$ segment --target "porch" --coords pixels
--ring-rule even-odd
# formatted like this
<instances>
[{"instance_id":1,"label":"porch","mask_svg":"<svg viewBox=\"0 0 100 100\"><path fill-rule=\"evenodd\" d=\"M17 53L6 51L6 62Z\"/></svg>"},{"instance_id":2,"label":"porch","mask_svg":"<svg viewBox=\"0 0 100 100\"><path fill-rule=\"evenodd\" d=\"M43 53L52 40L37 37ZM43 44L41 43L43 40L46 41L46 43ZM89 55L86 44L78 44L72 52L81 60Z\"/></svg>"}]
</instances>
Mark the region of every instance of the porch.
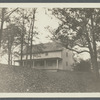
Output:
<instances>
[{"instance_id":1,"label":"porch","mask_svg":"<svg viewBox=\"0 0 100 100\"><path fill-rule=\"evenodd\" d=\"M47 59L32 59L32 61L28 60L27 61L25 60L22 61L22 66L26 66L27 65L29 67L31 67L35 69L59 69L60 64L61 66L62 60L61 58L47 58L49 59L45 58Z\"/></svg>"}]
</instances>

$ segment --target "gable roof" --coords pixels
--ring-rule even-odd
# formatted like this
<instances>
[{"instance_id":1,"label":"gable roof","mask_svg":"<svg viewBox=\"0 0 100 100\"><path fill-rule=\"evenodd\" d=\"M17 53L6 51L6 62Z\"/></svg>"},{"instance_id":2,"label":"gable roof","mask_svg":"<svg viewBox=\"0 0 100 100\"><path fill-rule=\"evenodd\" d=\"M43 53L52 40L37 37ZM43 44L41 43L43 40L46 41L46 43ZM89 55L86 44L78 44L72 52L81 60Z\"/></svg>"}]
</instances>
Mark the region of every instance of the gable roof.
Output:
<instances>
[{"instance_id":1,"label":"gable roof","mask_svg":"<svg viewBox=\"0 0 100 100\"><path fill-rule=\"evenodd\" d=\"M32 53L36 53L49 52L58 51L63 50L63 46L61 44L54 42L51 42L47 43L35 45L32 46ZM24 49L23 54L26 54L26 47L25 50ZM28 54L30 51L30 47L28 47Z\"/></svg>"}]
</instances>

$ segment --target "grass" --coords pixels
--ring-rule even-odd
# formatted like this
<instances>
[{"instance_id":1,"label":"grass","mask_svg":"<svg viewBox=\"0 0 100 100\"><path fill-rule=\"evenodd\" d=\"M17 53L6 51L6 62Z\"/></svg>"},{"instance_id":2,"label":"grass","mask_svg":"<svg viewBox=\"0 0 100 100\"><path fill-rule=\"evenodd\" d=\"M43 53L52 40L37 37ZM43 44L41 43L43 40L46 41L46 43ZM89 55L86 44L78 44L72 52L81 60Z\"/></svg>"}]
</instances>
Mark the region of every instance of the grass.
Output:
<instances>
[{"instance_id":1,"label":"grass","mask_svg":"<svg viewBox=\"0 0 100 100\"><path fill-rule=\"evenodd\" d=\"M77 92L100 92L100 84L99 80L97 83L93 77L92 73L88 72L79 72L63 71L53 72L49 72L42 70L35 70L31 68L21 67L9 66L9 67L5 65L0 65L0 92L24 92L22 93L27 92L31 93L36 92L53 92L51 93L60 92L70 92L68 93Z\"/></svg>"}]
</instances>

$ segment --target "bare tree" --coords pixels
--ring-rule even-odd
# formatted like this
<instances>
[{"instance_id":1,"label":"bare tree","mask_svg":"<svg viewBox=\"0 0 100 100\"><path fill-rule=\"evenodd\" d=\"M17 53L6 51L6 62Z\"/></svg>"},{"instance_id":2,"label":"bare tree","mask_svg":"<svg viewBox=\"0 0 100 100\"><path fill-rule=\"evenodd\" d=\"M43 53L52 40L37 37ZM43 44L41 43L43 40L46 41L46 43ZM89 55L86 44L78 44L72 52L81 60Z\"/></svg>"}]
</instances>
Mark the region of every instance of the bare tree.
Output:
<instances>
[{"instance_id":1,"label":"bare tree","mask_svg":"<svg viewBox=\"0 0 100 100\"><path fill-rule=\"evenodd\" d=\"M34 26L35 20L36 8L32 9L32 11L33 13L31 21L32 22L31 33L30 37L31 36L30 42L31 40L30 51L30 59L31 63L30 61L30 66L32 66L32 49L33 45L32 47L33 43L33 36L35 35Z\"/></svg>"}]
</instances>

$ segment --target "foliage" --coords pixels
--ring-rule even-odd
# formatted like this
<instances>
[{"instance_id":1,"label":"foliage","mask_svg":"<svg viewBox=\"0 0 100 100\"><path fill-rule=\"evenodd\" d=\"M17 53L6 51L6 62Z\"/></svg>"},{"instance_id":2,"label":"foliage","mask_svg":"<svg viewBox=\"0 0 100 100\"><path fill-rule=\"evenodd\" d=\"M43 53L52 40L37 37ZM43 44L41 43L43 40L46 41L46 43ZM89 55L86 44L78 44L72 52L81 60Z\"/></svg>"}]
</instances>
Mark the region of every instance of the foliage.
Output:
<instances>
[{"instance_id":1,"label":"foliage","mask_svg":"<svg viewBox=\"0 0 100 100\"><path fill-rule=\"evenodd\" d=\"M3 32L3 27L5 23L5 22L9 22L10 21L10 17L18 8L13 9L12 7L9 11L8 8L0 8L0 24L1 22L0 29L0 49L1 49L2 36ZM0 51L1 51L2 50L0 50Z\"/></svg>"},{"instance_id":2,"label":"foliage","mask_svg":"<svg viewBox=\"0 0 100 100\"><path fill-rule=\"evenodd\" d=\"M81 61L77 63L74 65L73 66L73 70L76 71L91 71L91 65L89 61L87 60L88 61L81 60Z\"/></svg>"},{"instance_id":3,"label":"foliage","mask_svg":"<svg viewBox=\"0 0 100 100\"><path fill-rule=\"evenodd\" d=\"M10 62L12 62L11 58L12 60L12 56L14 56L14 50L16 47L16 45L17 47L19 43L17 42L18 40L17 41L18 35L19 33L20 35L20 29L14 24L9 24L5 30L3 31L3 35L2 46L3 50L2 51L2 55L6 54L7 52L8 54L8 64L10 64Z\"/></svg>"},{"instance_id":4,"label":"foliage","mask_svg":"<svg viewBox=\"0 0 100 100\"><path fill-rule=\"evenodd\" d=\"M54 8L53 11L53 15L56 17L62 22L57 29L54 34L58 40L59 39L60 39L62 43L67 47L65 48L69 47L72 47L76 45L85 47L89 48L87 47L88 43L87 38L87 33L91 32L91 21L90 23L91 19L90 16L91 14L95 17L94 22L94 29L95 33L93 34L96 34L95 38L97 41L100 40L99 37L99 28L100 26L98 26L99 24L99 22L97 21L100 17L99 15L100 11L100 9L96 9L80 8ZM96 14L95 16L93 15ZM92 38L91 36L90 38Z\"/></svg>"},{"instance_id":5,"label":"foliage","mask_svg":"<svg viewBox=\"0 0 100 100\"><path fill-rule=\"evenodd\" d=\"M94 75L97 77L99 77L99 73L97 61L97 49L96 44L97 46L96 42L100 41L100 20L99 22L100 18L100 9L98 8L53 8L52 10L52 14L61 21L61 23L57 29L54 34L55 39L56 39L60 40L61 44L65 46L68 49L74 51L78 53L88 52L90 54L91 60L91 64L93 68L94 72ZM80 51L76 48L77 49L73 48L75 46L84 47L88 49L89 50L80 50Z\"/></svg>"},{"instance_id":6,"label":"foliage","mask_svg":"<svg viewBox=\"0 0 100 100\"><path fill-rule=\"evenodd\" d=\"M0 41L2 45L1 44L3 51L2 49L1 55L3 56L4 54L8 54L8 62L10 61L10 57L12 60L12 57L9 56L17 57L20 56L22 61L24 48L25 47L32 45L34 40L33 38L37 36L35 35L39 35L38 34L34 25L35 18L36 8L19 8L13 9L3 8L5 9L1 9L2 12L2 10L5 12L1 13L0 13L1 15L4 14L3 16L4 18L4 22L2 23L5 24L5 28L3 30L3 25L2 26L2 30L1 34L2 36L2 41ZM31 49L30 51L30 56L31 54ZM9 15L14 14L11 16ZM6 16L6 20L5 18Z\"/></svg>"}]
</instances>

